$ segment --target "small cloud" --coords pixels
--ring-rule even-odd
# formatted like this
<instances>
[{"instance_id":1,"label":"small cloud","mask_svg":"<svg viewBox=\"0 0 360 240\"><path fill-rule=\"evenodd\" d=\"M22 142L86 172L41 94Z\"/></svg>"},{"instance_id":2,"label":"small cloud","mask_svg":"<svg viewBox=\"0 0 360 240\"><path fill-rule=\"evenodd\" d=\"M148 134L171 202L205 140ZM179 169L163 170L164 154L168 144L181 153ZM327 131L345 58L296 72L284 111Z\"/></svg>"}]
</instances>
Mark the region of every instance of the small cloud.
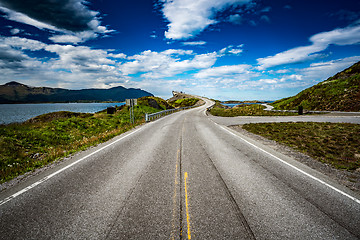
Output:
<instances>
[{"instance_id":1,"label":"small cloud","mask_svg":"<svg viewBox=\"0 0 360 240\"><path fill-rule=\"evenodd\" d=\"M239 55L243 52L242 47L245 45L243 44L239 45L234 47L233 45L229 45L229 46L220 50L219 53L221 56L226 55Z\"/></svg>"},{"instance_id":2,"label":"small cloud","mask_svg":"<svg viewBox=\"0 0 360 240\"><path fill-rule=\"evenodd\" d=\"M154 39L158 37L156 33L156 31L152 31L151 35L149 36Z\"/></svg>"},{"instance_id":3,"label":"small cloud","mask_svg":"<svg viewBox=\"0 0 360 240\"><path fill-rule=\"evenodd\" d=\"M283 8L287 10L291 10L292 8L292 6L290 5L285 5Z\"/></svg>"},{"instance_id":4,"label":"small cloud","mask_svg":"<svg viewBox=\"0 0 360 240\"><path fill-rule=\"evenodd\" d=\"M264 8L259 12L270 12L272 8L269 6Z\"/></svg>"},{"instance_id":5,"label":"small cloud","mask_svg":"<svg viewBox=\"0 0 360 240\"><path fill-rule=\"evenodd\" d=\"M109 56L113 58L122 59L127 59L127 55L123 53L115 54L109 53Z\"/></svg>"},{"instance_id":6,"label":"small cloud","mask_svg":"<svg viewBox=\"0 0 360 240\"><path fill-rule=\"evenodd\" d=\"M73 35L56 35L49 38L49 39L54 42L57 43L69 43L78 44L79 42L83 42L81 38L78 37Z\"/></svg>"},{"instance_id":7,"label":"small cloud","mask_svg":"<svg viewBox=\"0 0 360 240\"><path fill-rule=\"evenodd\" d=\"M192 42L183 42L182 45L191 46L197 46L204 45L207 43L204 41L196 41Z\"/></svg>"},{"instance_id":8,"label":"small cloud","mask_svg":"<svg viewBox=\"0 0 360 240\"><path fill-rule=\"evenodd\" d=\"M237 25L241 25L243 23L243 19L242 16L241 16L238 14L233 14L235 15L230 15L228 21L232 23Z\"/></svg>"},{"instance_id":9,"label":"small cloud","mask_svg":"<svg viewBox=\"0 0 360 240\"><path fill-rule=\"evenodd\" d=\"M270 18L268 16L264 15L262 16L261 16L260 20L265 22L270 23Z\"/></svg>"},{"instance_id":10,"label":"small cloud","mask_svg":"<svg viewBox=\"0 0 360 240\"><path fill-rule=\"evenodd\" d=\"M14 35L15 35L21 32L21 30L16 28L14 28L10 30L11 34Z\"/></svg>"},{"instance_id":11,"label":"small cloud","mask_svg":"<svg viewBox=\"0 0 360 240\"><path fill-rule=\"evenodd\" d=\"M204 69L195 74L195 78L202 79L214 78L218 77L231 76L242 74L248 74L251 67L250 65L242 64L238 65L227 65L216 67L215 67Z\"/></svg>"}]
</instances>

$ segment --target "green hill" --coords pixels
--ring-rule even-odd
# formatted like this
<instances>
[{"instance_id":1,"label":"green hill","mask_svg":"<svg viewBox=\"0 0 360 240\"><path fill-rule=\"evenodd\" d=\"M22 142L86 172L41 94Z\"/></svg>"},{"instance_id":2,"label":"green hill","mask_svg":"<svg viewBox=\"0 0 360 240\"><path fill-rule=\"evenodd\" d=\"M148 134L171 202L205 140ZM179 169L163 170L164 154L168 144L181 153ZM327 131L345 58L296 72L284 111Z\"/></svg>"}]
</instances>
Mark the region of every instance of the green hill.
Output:
<instances>
[{"instance_id":1,"label":"green hill","mask_svg":"<svg viewBox=\"0 0 360 240\"><path fill-rule=\"evenodd\" d=\"M360 61L352 66L320 83L316 85L304 90L295 96L279 100L271 104L277 109L281 109L286 110L297 109L300 105L304 107L304 109L310 110L329 111L352 111L356 112L360 111Z\"/></svg>"},{"instance_id":2,"label":"green hill","mask_svg":"<svg viewBox=\"0 0 360 240\"><path fill-rule=\"evenodd\" d=\"M94 89L72 90L58 88L38 87L32 87L16 82L10 82L4 85L0 85L0 103L35 103L58 102L79 102L83 101L87 102L118 101L123 101L128 98L139 98L145 96L153 96L152 94L143 90L130 88L128 89L120 86L108 89Z\"/></svg>"}]
</instances>

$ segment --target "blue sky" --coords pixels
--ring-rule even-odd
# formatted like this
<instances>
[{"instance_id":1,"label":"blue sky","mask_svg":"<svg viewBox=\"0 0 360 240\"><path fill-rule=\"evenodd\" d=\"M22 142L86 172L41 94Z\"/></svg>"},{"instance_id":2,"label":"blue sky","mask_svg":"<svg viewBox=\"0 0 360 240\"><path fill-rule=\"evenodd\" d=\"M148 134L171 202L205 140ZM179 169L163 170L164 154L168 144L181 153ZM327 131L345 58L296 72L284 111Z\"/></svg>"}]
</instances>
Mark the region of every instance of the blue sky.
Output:
<instances>
[{"instance_id":1,"label":"blue sky","mask_svg":"<svg viewBox=\"0 0 360 240\"><path fill-rule=\"evenodd\" d=\"M360 61L360 2L356 0L328 1L321 0L311 1L281 0L268 1L236 0L136 0L129 1L83 0L0 0L0 85L13 80L32 86L43 86L73 89L94 88L107 88L120 86L144 89L158 96L166 98L170 97L172 89L223 100L235 99L240 100L274 100L293 95L306 88L315 84Z\"/></svg>"}]
</instances>

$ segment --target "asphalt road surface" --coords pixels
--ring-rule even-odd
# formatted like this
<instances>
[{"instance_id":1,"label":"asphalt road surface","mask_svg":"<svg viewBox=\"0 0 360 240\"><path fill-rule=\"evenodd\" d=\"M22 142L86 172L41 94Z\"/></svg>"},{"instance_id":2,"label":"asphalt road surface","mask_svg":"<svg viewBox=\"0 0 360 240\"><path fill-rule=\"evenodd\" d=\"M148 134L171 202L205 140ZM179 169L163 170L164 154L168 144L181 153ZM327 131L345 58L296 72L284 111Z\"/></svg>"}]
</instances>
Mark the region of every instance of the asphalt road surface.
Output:
<instances>
[{"instance_id":1,"label":"asphalt road surface","mask_svg":"<svg viewBox=\"0 0 360 240\"><path fill-rule=\"evenodd\" d=\"M11 188L0 193L0 239L266 239L360 239L360 202L358 195L321 174L288 157L274 151L220 124L215 123L212 119L205 115L205 109L211 104L208 100L205 106L176 113L147 124L82 153Z\"/></svg>"}]
</instances>

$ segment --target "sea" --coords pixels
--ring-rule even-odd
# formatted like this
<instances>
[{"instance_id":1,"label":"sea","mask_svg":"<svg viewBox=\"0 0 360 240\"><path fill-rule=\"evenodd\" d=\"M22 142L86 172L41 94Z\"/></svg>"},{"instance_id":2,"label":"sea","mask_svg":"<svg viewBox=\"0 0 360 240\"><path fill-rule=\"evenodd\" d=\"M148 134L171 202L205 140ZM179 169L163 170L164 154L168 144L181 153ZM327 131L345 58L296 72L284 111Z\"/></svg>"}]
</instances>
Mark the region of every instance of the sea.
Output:
<instances>
[{"instance_id":1,"label":"sea","mask_svg":"<svg viewBox=\"0 0 360 240\"><path fill-rule=\"evenodd\" d=\"M77 112L86 113L93 113L101 111L108 108L106 107L119 106L126 104L123 101L118 103L52 103L30 104L0 104L0 124L8 124L17 122L18 123L23 122L31 118L44 114L52 112L63 111Z\"/></svg>"}]
</instances>

